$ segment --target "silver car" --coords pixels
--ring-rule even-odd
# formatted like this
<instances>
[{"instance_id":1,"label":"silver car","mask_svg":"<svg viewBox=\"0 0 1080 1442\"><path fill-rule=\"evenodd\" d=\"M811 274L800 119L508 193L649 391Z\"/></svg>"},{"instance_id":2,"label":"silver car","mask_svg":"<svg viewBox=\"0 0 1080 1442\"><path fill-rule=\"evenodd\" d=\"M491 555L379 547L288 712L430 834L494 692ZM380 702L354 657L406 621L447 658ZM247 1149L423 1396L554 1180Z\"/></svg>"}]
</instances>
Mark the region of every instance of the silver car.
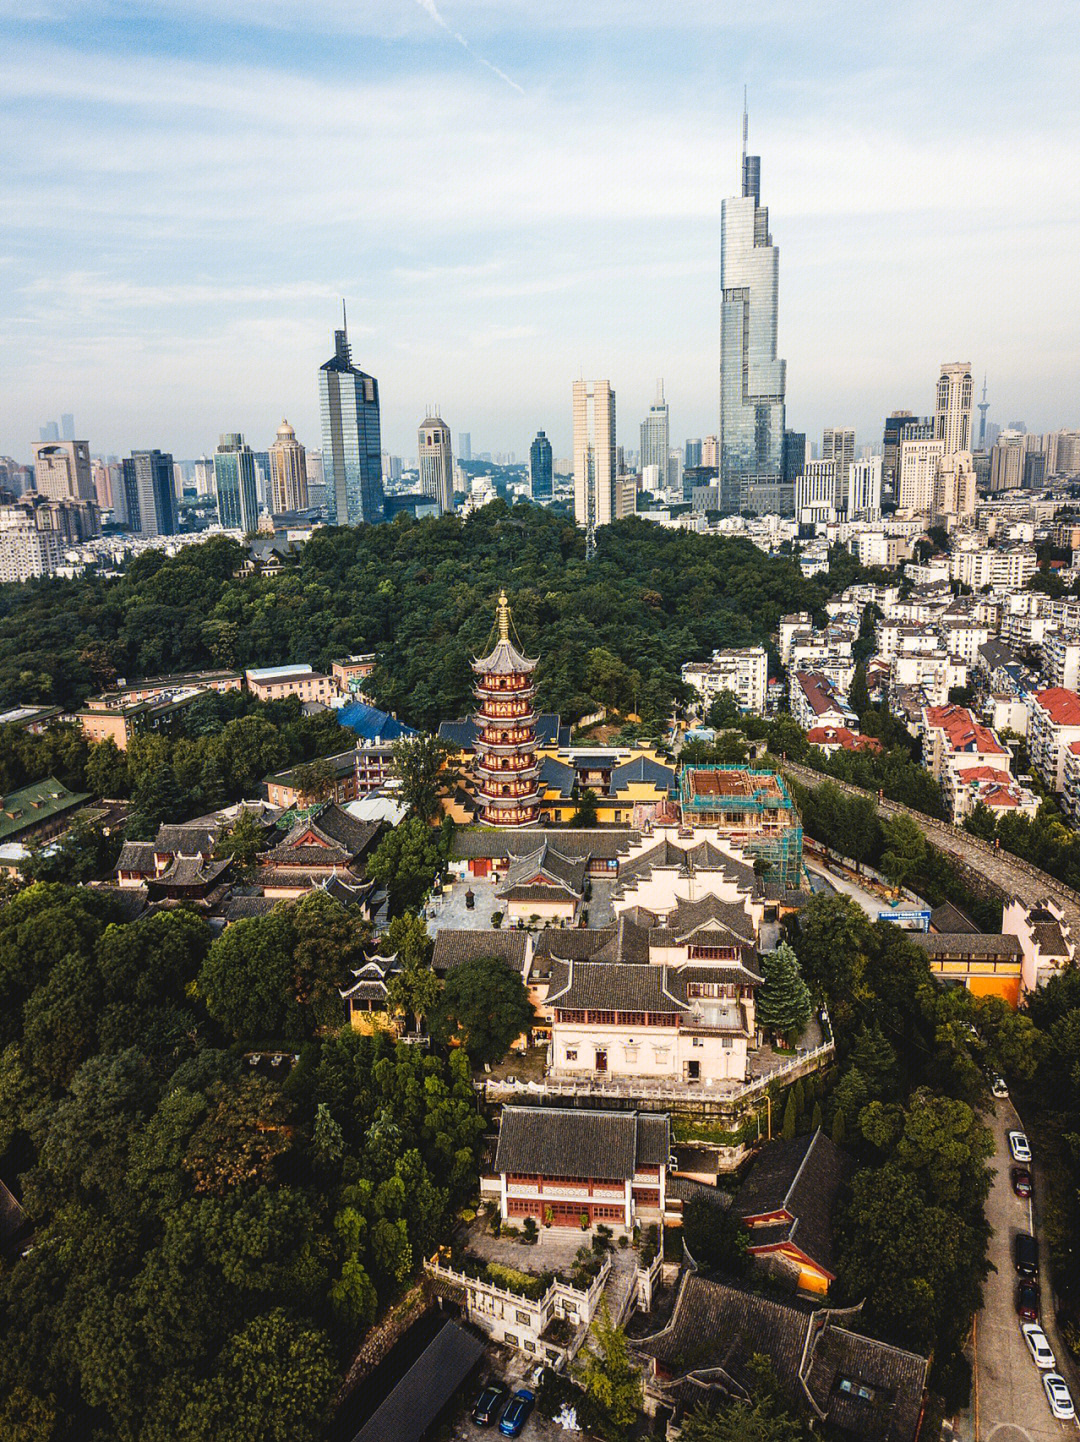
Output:
<instances>
[{"instance_id":1,"label":"silver car","mask_svg":"<svg viewBox=\"0 0 1080 1442\"><path fill-rule=\"evenodd\" d=\"M1021 1329L1025 1342L1036 1366L1041 1370L1056 1369L1056 1360L1041 1326L1035 1322L1027 1322L1022 1324Z\"/></svg>"},{"instance_id":2,"label":"silver car","mask_svg":"<svg viewBox=\"0 0 1080 1442\"><path fill-rule=\"evenodd\" d=\"M1023 1132L1015 1130L1008 1132L1007 1137L1009 1147L1014 1161L1028 1163L1032 1161L1032 1155L1030 1145L1026 1136Z\"/></svg>"},{"instance_id":3,"label":"silver car","mask_svg":"<svg viewBox=\"0 0 1080 1442\"><path fill-rule=\"evenodd\" d=\"M1067 1385L1064 1378L1056 1372L1048 1372L1043 1375L1043 1384L1051 1410L1055 1418L1062 1420L1068 1420L1075 1418L1075 1408Z\"/></svg>"}]
</instances>

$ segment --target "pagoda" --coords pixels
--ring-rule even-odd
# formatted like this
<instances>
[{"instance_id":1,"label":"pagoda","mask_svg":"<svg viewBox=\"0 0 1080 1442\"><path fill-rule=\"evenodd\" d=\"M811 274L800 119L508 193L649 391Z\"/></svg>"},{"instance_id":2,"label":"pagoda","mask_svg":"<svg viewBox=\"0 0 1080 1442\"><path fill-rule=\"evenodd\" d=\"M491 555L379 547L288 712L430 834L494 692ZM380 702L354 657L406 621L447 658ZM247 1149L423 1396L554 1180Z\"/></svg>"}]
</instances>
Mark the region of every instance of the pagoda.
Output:
<instances>
[{"instance_id":1,"label":"pagoda","mask_svg":"<svg viewBox=\"0 0 1080 1442\"><path fill-rule=\"evenodd\" d=\"M476 796L482 823L501 828L522 828L537 824L540 812L539 766L536 754L536 726L534 673L538 661L524 657L510 639L511 619L506 593L500 592L496 623L497 638L492 652L471 662L477 678L474 689L479 708L474 715Z\"/></svg>"}]
</instances>

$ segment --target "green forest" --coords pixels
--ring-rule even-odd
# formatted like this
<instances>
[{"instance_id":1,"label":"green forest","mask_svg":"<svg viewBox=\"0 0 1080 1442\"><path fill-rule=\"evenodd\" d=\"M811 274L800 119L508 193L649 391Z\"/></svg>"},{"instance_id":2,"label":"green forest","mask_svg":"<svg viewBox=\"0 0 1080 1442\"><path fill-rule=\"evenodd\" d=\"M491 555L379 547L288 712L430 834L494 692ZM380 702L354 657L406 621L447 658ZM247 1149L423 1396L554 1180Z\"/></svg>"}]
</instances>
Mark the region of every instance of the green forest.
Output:
<instances>
[{"instance_id":1,"label":"green forest","mask_svg":"<svg viewBox=\"0 0 1080 1442\"><path fill-rule=\"evenodd\" d=\"M792 561L767 557L747 541L670 531L634 518L600 529L597 559L586 565L583 533L564 517L532 505L495 502L463 520L453 515L419 522L402 516L389 526L321 529L281 575L236 575L246 552L226 538L186 548L172 559L153 551L136 558L121 577L39 581L0 588L0 698L6 703L75 704L114 681L181 671L305 661L319 668L352 651L377 651L380 665L368 685L380 705L424 729L463 713L470 701L470 657L481 651L491 631L497 592L506 587L524 649L541 660L538 677L541 703L572 721L601 704L653 718L667 717L673 697L681 696L680 665L718 647L763 642L786 610L821 608L831 588L818 579L807 581Z\"/></svg>"},{"instance_id":2,"label":"green forest","mask_svg":"<svg viewBox=\"0 0 1080 1442\"><path fill-rule=\"evenodd\" d=\"M476 1185L483 1120L477 1110L465 1048L423 1050L342 1028L337 985L370 933L354 913L320 892L214 935L207 922L183 907L125 923L116 893L38 883L0 904L0 1175L19 1183L33 1233L23 1256L0 1266L0 1436L7 1442L194 1442L226 1437L262 1442L307 1442L320 1436L345 1367L365 1327L412 1278ZM245 1053L278 1045L300 1058L291 1066L252 1068ZM459 1034L471 1039L470 998L446 998Z\"/></svg>"}]
</instances>

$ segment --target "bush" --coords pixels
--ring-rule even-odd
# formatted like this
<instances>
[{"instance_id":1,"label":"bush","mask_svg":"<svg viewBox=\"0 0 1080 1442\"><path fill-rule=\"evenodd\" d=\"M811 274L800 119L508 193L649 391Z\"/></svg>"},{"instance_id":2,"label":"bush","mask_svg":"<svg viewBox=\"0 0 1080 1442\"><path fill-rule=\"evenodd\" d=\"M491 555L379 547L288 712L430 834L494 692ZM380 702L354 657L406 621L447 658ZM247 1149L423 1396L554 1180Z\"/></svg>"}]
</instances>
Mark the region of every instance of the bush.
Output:
<instances>
[{"instance_id":1,"label":"bush","mask_svg":"<svg viewBox=\"0 0 1080 1442\"><path fill-rule=\"evenodd\" d=\"M522 1225L523 1239L526 1243L532 1244L536 1242L538 1237L538 1226L536 1220L530 1216L525 1218Z\"/></svg>"}]
</instances>

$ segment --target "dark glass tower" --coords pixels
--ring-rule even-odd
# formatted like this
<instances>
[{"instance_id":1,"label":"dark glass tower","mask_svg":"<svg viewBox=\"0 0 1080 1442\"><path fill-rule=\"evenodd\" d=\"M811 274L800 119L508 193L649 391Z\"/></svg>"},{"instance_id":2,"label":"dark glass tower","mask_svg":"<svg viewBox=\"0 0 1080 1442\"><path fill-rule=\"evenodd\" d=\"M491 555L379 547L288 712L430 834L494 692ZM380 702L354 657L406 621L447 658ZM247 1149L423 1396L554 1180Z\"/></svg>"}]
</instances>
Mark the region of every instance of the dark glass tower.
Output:
<instances>
[{"instance_id":1,"label":"dark glass tower","mask_svg":"<svg viewBox=\"0 0 1080 1442\"><path fill-rule=\"evenodd\" d=\"M226 433L221 436L214 457L214 473L219 523L226 529L239 529L246 534L255 532L258 528L258 502L254 452L245 444L241 433Z\"/></svg>"},{"instance_id":2,"label":"dark glass tower","mask_svg":"<svg viewBox=\"0 0 1080 1442\"><path fill-rule=\"evenodd\" d=\"M544 431L539 430L530 448L530 478L532 499L539 501L547 501L553 498L553 457L552 446Z\"/></svg>"},{"instance_id":3,"label":"dark glass tower","mask_svg":"<svg viewBox=\"0 0 1080 1442\"><path fill-rule=\"evenodd\" d=\"M382 472L379 395L377 381L353 365L343 317L343 329L335 332L335 355L320 368L319 380L323 443L323 462L329 523L348 526L383 520L384 498Z\"/></svg>"},{"instance_id":4,"label":"dark glass tower","mask_svg":"<svg viewBox=\"0 0 1080 1442\"><path fill-rule=\"evenodd\" d=\"M722 202L721 233L721 455L720 470L721 510L727 514L738 510L744 481L752 476L758 484L784 478L786 362L777 358L778 252L769 232L768 210L760 204L760 157L747 155L747 114L743 110L742 194Z\"/></svg>"},{"instance_id":5,"label":"dark glass tower","mask_svg":"<svg viewBox=\"0 0 1080 1442\"><path fill-rule=\"evenodd\" d=\"M144 536L169 535L177 533L177 507L175 494L172 455L155 449L148 451L135 451L122 462L124 491L129 527Z\"/></svg>"}]
</instances>

